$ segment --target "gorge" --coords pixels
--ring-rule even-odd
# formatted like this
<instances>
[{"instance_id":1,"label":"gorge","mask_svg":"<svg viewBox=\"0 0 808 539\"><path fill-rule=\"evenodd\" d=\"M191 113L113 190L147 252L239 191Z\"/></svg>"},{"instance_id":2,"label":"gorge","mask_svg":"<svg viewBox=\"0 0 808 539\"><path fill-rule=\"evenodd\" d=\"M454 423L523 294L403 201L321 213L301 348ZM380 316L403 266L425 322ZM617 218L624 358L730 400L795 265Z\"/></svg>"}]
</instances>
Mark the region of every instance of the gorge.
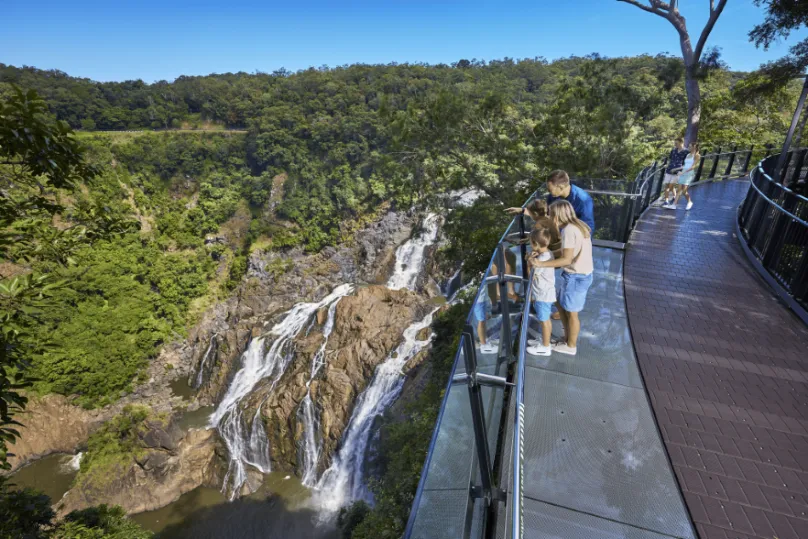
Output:
<instances>
[{"instance_id":1,"label":"gorge","mask_svg":"<svg viewBox=\"0 0 808 539\"><path fill-rule=\"evenodd\" d=\"M56 505L61 513L103 502L119 504L130 512L155 511L163 505L180 503L189 511L186 492L219 487L226 500L274 494L266 489L266 477L299 476L301 487L313 493L300 498L290 510L311 510L323 534L331 533L337 510L357 499L371 500L365 485L364 462L376 420L398 396L405 382L404 365L416 366L431 341L429 329L437 305L430 299L439 287L428 283L427 266L439 234L439 219L433 213L424 217L421 233L408 238L411 218L388 214L357 236L361 250L342 247L314 260L352 261L345 265L324 264L331 270L324 279L307 282L316 301L299 302L276 315L278 302L262 303L265 312L245 308L245 303L264 302L273 289L282 294L300 282L291 275L267 285L267 296L253 293L265 285L253 283L251 299L245 297L244 288L224 306L218 304L172 357L177 358L177 373L187 372L187 384L194 390L189 403L158 391L152 402L160 402L171 418L163 425L150 424L141 435L146 452L124 467L122 477L115 481L77 480ZM189 410L212 403L217 406L205 421L186 431L176 427L183 417L182 404ZM389 257L390 273L383 285L370 283L380 277L372 263ZM254 255L248 275L261 282L263 259ZM222 308L249 314L249 323L221 315ZM138 521L157 531L163 528L156 522L150 522L147 512ZM246 348L234 360L232 347L242 340ZM353 276L354 282L335 284L338 277ZM364 261L346 256L361 251ZM39 464L35 463L25 469L30 474ZM83 446L83 440L75 442L73 449ZM201 497L211 501L212 492ZM86 427L85 438L94 427ZM188 475L189 465L197 471Z\"/></svg>"}]
</instances>

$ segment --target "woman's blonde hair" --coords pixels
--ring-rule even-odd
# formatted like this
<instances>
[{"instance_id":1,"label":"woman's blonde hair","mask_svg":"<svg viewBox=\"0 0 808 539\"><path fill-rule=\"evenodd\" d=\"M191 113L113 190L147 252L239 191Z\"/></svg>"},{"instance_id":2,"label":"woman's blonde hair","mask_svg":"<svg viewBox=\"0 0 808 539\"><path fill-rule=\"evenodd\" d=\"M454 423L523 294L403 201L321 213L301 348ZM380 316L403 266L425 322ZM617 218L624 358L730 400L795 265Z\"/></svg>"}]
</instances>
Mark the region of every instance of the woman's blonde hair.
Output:
<instances>
[{"instance_id":1,"label":"woman's blonde hair","mask_svg":"<svg viewBox=\"0 0 808 539\"><path fill-rule=\"evenodd\" d=\"M591 231L588 225L577 217L571 204L565 200L557 200L551 204L549 210L550 216L556 219L560 230L561 229L570 224L575 226L580 229L586 239L591 236Z\"/></svg>"}]
</instances>

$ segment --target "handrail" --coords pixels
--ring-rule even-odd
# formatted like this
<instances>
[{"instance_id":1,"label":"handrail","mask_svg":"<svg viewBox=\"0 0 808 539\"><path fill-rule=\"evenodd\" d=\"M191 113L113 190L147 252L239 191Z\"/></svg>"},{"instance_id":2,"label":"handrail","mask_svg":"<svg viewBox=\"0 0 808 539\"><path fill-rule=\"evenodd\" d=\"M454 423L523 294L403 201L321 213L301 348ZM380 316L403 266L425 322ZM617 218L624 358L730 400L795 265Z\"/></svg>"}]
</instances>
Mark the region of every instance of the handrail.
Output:
<instances>
[{"instance_id":1,"label":"handrail","mask_svg":"<svg viewBox=\"0 0 808 539\"><path fill-rule=\"evenodd\" d=\"M426 521L430 518L422 493L435 490L428 479L436 463L433 458L435 451L440 452L444 442L437 443L443 428L452 429L446 411L453 384L466 382L474 392L483 384L495 390L511 389L507 392L491 394L487 399L500 399L509 394L515 409L513 424L505 416L491 417L480 409L479 400L471 409L472 422L476 424L473 440L474 445L491 443L496 450L489 461L490 469L482 470L479 458L484 452L478 447L470 448L475 455L470 462L472 474L469 484L469 502L466 506L464 537L469 537L473 518L475 530L489 529L493 519L511 517L512 523L505 522L505 529L510 531L513 539L522 539L524 526L522 493L523 485L524 411L526 346L530 317L530 298L532 282L525 258L527 246L522 243L525 232L524 212L511 219L491 257L474 296L473 305L490 301L484 297L488 285L496 283L499 288L499 304L501 311L500 341L496 376L480 376L475 361L470 362L463 373L459 373L462 354L477 357L474 308L468 313L461 342L456 353L415 496L404 536L410 538L421 525L418 519L419 509L424 508ZM637 218L659 195L667 160L662 158L643 168L633 180L572 179L595 198L596 219L601 220L599 230L605 231L597 241L606 239L609 247L623 248ZM525 299L521 313L509 313L507 286L508 282L523 283L516 292ZM512 427L512 469L508 471L499 468L500 458L509 449L501 435ZM521 314L519 342L517 347L512 346L511 314ZM501 473L511 474L511 489L508 493L500 490L503 483L494 484L488 479ZM521 258L522 271L507 271L506 249ZM499 376L499 366L506 363L514 365L511 378L506 379ZM543 192L538 188L524 201L523 208ZM710 178L714 175L718 162L717 158L707 171ZM475 508L474 499L484 500L481 514ZM507 500L510 505L498 510L496 505ZM732 151L751 156L752 149ZM497 275L491 275L494 263L498 268ZM735 174L743 167L732 168ZM734 159L721 172L733 165ZM746 166L748 160L737 162Z\"/></svg>"},{"instance_id":2,"label":"handrail","mask_svg":"<svg viewBox=\"0 0 808 539\"><path fill-rule=\"evenodd\" d=\"M788 216L795 221L804 226L808 229L808 223L804 220L785 209L766 195L756 186L753 179L750 184L758 193L765 200L778 211ZM764 172L764 177L770 181L774 181Z\"/></svg>"},{"instance_id":3,"label":"handrail","mask_svg":"<svg viewBox=\"0 0 808 539\"><path fill-rule=\"evenodd\" d=\"M513 431L512 462L512 480L510 497L512 521L511 528L511 539L520 539L524 536L523 509L523 486L524 460L523 456L524 446L524 392L525 364L527 340L529 329L533 275L535 270L531 270L525 293L525 303L522 314L519 347L515 371L515 407Z\"/></svg>"},{"instance_id":4,"label":"handrail","mask_svg":"<svg viewBox=\"0 0 808 539\"><path fill-rule=\"evenodd\" d=\"M761 160L752 172L750 186L743 202L738 209L737 230L743 248L753 266L772 287L785 303L808 324L808 220L801 216L808 215L808 199L776 181L765 170L781 157L776 153ZM796 178L801 169L797 168L792 176ZM778 196L776 201L771 195Z\"/></svg>"}]
</instances>

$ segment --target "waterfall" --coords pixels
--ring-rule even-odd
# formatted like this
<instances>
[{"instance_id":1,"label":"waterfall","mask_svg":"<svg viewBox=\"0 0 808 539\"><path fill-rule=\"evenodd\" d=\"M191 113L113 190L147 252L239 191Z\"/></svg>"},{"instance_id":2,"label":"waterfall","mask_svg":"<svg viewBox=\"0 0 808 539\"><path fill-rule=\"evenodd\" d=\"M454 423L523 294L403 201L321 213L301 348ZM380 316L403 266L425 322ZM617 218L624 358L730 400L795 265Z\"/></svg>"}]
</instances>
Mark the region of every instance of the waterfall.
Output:
<instances>
[{"instance_id":1,"label":"waterfall","mask_svg":"<svg viewBox=\"0 0 808 539\"><path fill-rule=\"evenodd\" d=\"M319 419L316 414L315 406L311 398L311 383L325 363L326 346L330 335L333 329L336 309L340 297L329 306L326 322L323 329L324 340L312 359L311 373L309 380L306 385L307 391L299 409L298 418L302 423L304 432L302 451L303 461L303 473L302 482L305 486L312 487L316 483L317 475L317 466L319 462L322 446L322 441L319 437Z\"/></svg>"},{"instance_id":2,"label":"waterfall","mask_svg":"<svg viewBox=\"0 0 808 539\"><path fill-rule=\"evenodd\" d=\"M61 466L61 471L64 473L77 472L80 468L80 464L83 456L83 452L79 452L74 455Z\"/></svg>"},{"instance_id":3,"label":"waterfall","mask_svg":"<svg viewBox=\"0 0 808 539\"><path fill-rule=\"evenodd\" d=\"M201 361L196 377L194 388L197 389L201 387L203 380L204 372L209 358L216 345L217 334L214 334L211 338L209 345Z\"/></svg>"},{"instance_id":4,"label":"waterfall","mask_svg":"<svg viewBox=\"0 0 808 539\"><path fill-rule=\"evenodd\" d=\"M332 515L347 503L357 499L369 499L369 494L363 483L363 465L373 423L398 396L403 386L404 380L402 369L406 363L430 344L434 335L430 335L425 341L417 340L418 333L431 325L435 308L423 319L410 325L404 332L403 341L377 368L371 382L358 398L338 452L334 457L331 465L325 472L315 487L317 491L313 499L317 507L326 513Z\"/></svg>"},{"instance_id":5,"label":"waterfall","mask_svg":"<svg viewBox=\"0 0 808 539\"><path fill-rule=\"evenodd\" d=\"M413 289L424 265L426 249L437 241L439 218L437 214L428 214L423 222L424 230L420 236L411 238L396 249L395 257L395 269L388 281L387 287L394 290L399 290L404 288Z\"/></svg>"},{"instance_id":6,"label":"waterfall","mask_svg":"<svg viewBox=\"0 0 808 539\"><path fill-rule=\"evenodd\" d=\"M253 466L265 474L271 470L268 439L262 423L259 406L248 430L240 404L261 380L271 379L269 391L272 391L294 356L293 339L303 328L317 310L352 292L353 285L343 284L336 288L319 303L298 303L287 312L282 321L273 326L267 335L253 339L241 358L241 367L233 379L225 395L211 416L209 425L218 429L229 452L230 459L222 490L230 493L230 499L236 498L247 477L247 465ZM273 338L272 343L267 350L265 342Z\"/></svg>"}]
</instances>

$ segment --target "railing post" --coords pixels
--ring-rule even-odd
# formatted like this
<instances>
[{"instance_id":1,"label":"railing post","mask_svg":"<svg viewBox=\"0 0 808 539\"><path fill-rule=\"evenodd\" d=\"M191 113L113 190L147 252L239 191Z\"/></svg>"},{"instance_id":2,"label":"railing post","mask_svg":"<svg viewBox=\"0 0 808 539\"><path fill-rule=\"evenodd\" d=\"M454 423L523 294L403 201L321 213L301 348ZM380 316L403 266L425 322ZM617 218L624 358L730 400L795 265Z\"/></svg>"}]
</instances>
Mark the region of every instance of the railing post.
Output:
<instances>
[{"instance_id":1,"label":"railing post","mask_svg":"<svg viewBox=\"0 0 808 539\"><path fill-rule=\"evenodd\" d=\"M799 151L794 167L794 172L790 181L791 182L784 182L786 186L792 185L796 185L799 180L801 170L803 166L806 154L808 151L808 149L804 149Z\"/></svg>"},{"instance_id":2,"label":"railing post","mask_svg":"<svg viewBox=\"0 0 808 539\"><path fill-rule=\"evenodd\" d=\"M524 209L523 212L519 214L519 233L521 242L520 245L520 252L522 264L522 275L525 280L528 276L527 262L526 264L527 246L525 240L526 236L524 218Z\"/></svg>"},{"instance_id":3,"label":"railing post","mask_svg":"<svg viewBox=\"0 0 808 539\"><path fill-rule=\"evenodd\" d=\"M728 162L728 164L725 171L724 176L728 177L731 175L732 167L734 163L738 146L736 143L734 146Z\"/></svg>"},{"instance_id":4,"label":"railing post","mask_svg":"<svg viewBox=\"0 0 808 539\"><path fill-rule=\"evenodd\" d=\"M775 175L772 176L776 183L783 185L785 185L785 181L787 174L788 168L792 158L794 151L788 151L785 157L781 156L778 160L778 167L775 171Z\"/></svg>"},{"instance_id":5,"label":"railing post","mask_svg":"<svg viewBox=\"0 0 808 539\"><path fill-rule=\"evenodd\" d=\"M801 302L808 300L808 247L803 252L800 260L797 265L797 268L790 287L792 295L794 298Z\"/></svg>"},{"instance_id":6,"label":"railing post","mask_svg":"<svg viewBox=\"0 0 808 539\"><path fill-rule=\"evenodd\" d=\"M658 199L661 193L662 189L662 183L664 180L664 171L666 170L668 162L667 156L663 161L661 168L662 174L661 172L662 179L657 183L653 177L660 171L652 169L653 173L652 180L652 186L656 185L654 195L653 197L649 197L649 201Z\"/></svg>"},{"instance_id":7,"label":"railing post","mask_svg":"<svg viewBox=\"0 0 808 539\"><path fill-rule=\"evenodd\" d=\"M768 142L765 146L765 152L764 159L770 156L772 151L773 145L769 143Z\"/></svg>"},{"instance_id":8,"label":"railing post","mask_svg":"<svg viewBox=\"0 0 808 539\"><path fill-rule=\"evenodd\" d=\"M784 144L775 169L775 174L771 176L778 182L782 183L783 178L780 174L784 175L787 168L787 161L790 157L789 151L794 133L799 121L803 108L808 97L808 75L806 75L801 94L796 107Z\"/></svg>"},{"instance_id":9,"label":"railing post","mask_svg":"<svg viewBox=\"0 0 808 539\"><path fill-rule=\"evenodd\" d=\"M464 328L461 338L464 351L464 359L468 381L468 389L475 446L479 467L482 492L476 493L472 492L472 496L477 495L485 500L485 506L489 505L493 498L493 475L489 447L487 439L481 387L476 378L477 368L476 353L473 344L473 329L467 324Z\"/></svg>"},{"instance_id":10,"label":"railing post","mask_svg":"<svg viewBox=\"0 0 808 539\"><path fill-rule=\"evenodd\" d=\"M704 164L705 158L701 158L699 163L696 174L694 179L694 183L700 181Z\"/></svg>"},{"instance_id":11,"label":"railing post","mask_svg":"<svg viewBox=\"0 0 808 539\"><path fill-rule=\"evenodd\" d=\"M498 268L502 268L498 272L499 296L501 308L502 323L501 332L501 343L500 350L503 355L499 359L502 361L511 361L513 354L511 324L507 291L506 270L504 248L501 243L497 249L497 253L496 257Z\"/></svg>"},{"instance_id":12,"label":"railing post","mask_svg":"<svg viewBox=\"0 0 808 539\"><path fill-rule=\"evenodd\" d=\"M713 164L710 173L709 177L706 179L711 179L715 177L715 175L720 157L721 153L721 149L719 146L718 149L715 155L714 163Z\"/></svg>"},{"instance_id":13,"label":"railing post","mask_svg":"<svg viewBox=\"0 0 808 539\"><path fill-rule=\"evenodd\" d=\"M753 151L754 149L754 145L753 145L749 148L743 167L743 171L744 175L746 175L749 169L749 165L751 160Z\"/></svg>"}]
</instances>

